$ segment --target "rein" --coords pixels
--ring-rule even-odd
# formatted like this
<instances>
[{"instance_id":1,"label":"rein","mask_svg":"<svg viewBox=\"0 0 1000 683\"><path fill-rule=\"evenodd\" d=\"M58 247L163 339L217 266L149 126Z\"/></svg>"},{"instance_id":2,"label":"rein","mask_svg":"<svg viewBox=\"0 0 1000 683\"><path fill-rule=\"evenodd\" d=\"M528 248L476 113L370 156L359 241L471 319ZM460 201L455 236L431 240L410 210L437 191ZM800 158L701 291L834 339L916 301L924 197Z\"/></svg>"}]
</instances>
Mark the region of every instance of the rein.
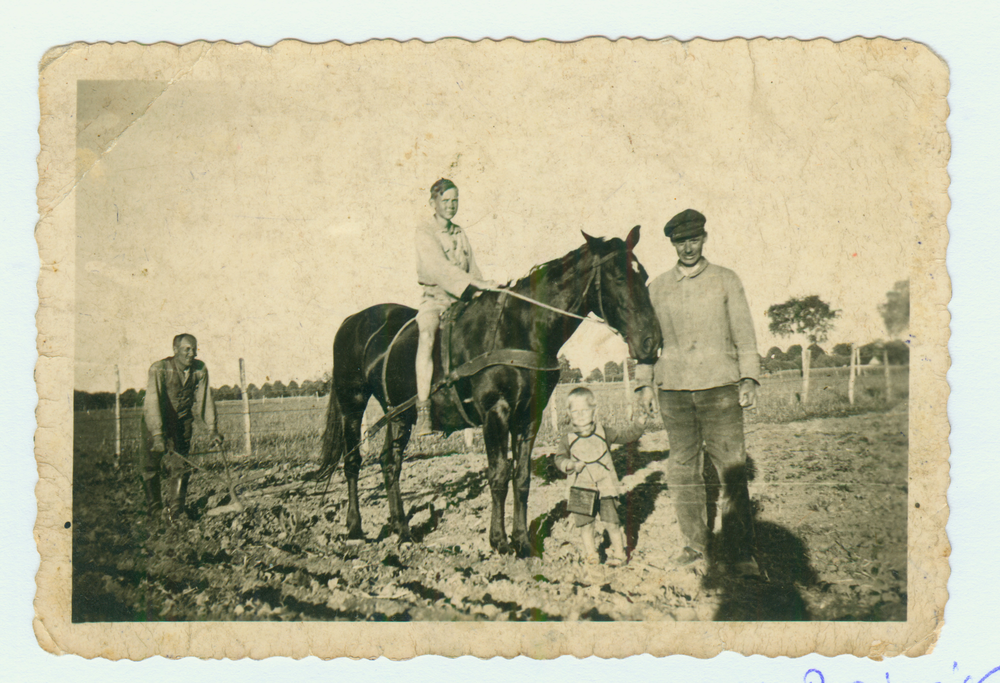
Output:
<instances>
[{"instance_id":1,"label":"rein","mask_svg":"<svg viewBox=\"0 0 1000 683\"><path fill-rule=\"evenodd\" d=\"M605 326L616 334L620 334L616 329L606 322L600 285L601 265L616 254L610 254L597 261L591 272L591 277L581 295L581 301L586 297L587 293L594 282L598 281L598 308L601 319L596 319L574 313L545 303L505 288L490 288L483 290L507 295L524 301L535 306L555 312L564 316Z\"/></svg>"}]
</instances>

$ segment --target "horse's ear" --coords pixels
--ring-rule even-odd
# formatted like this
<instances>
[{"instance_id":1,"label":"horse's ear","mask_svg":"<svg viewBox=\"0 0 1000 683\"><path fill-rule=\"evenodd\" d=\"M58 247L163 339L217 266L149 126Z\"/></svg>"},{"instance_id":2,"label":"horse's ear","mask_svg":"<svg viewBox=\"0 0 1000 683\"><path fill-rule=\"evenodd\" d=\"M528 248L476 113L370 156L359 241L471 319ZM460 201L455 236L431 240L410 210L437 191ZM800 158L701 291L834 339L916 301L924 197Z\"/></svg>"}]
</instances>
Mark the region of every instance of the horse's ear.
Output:
<instances>
[{"instance_id":1,"label":"horse's ear","mask_svg":"<svg viewBox=\"0 0 1000 683\"><path fill-rule=\"evenodd\" d=\"M633 250L636 244L638 244L640 237L640 225L636 225L629 233L625 240L627 248L631 251Z\"/></svg>"},{"instance_id":2,"label":"horse's ear","mask_svg":"<svg viewBox=\"0 0 1000 683\"><path fill-rule=\"evenodd\" d=\"M592 237L585 232L581 230L581 233L585 239L588 246L594 249L600 242L599 238Z\"/></svg>"}]
</instances>

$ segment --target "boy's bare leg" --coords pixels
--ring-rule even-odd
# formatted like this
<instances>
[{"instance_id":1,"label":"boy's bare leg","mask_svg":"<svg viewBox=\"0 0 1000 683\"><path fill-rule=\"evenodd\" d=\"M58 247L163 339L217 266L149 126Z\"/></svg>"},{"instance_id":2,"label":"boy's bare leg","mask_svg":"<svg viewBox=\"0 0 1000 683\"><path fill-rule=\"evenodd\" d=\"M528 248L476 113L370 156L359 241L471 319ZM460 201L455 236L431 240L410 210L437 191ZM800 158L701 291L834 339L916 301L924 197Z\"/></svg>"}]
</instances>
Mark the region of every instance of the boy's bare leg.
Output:
<instances>
[{"instance_id":1,"label":"boy's bare leg","mask_svg":"<svg viewBox=\"0 0 1000 683\"><path fill-rule=\"evenodd\" d=\"M437 323L437 316L420 316L418 320L419 330L418 347L416 357L417 407L417 421L412 436L426 436L432 434L432 427L430 417L430 391L433 374L433 346Z\"/></svg>"},{"instance_id":2,"label":"boy's bare leg","mask_svg":"<svg viewBox=\"0 0 1000 683\"><path fill-rule=\"evenodd\" d=\"M609 560L616 560L616 564L624 564L628 561L625 552L623 526L614 524L605 524L610 539Z\"/></svg>"},{"instance_id":3,"label":"boy's bare leg","mask_svg":"<svg viewBox=\"0 0 1000 683\"><path fill-rule=\"evenodd\" d=\"M584 550L584 558L585 562L596 563L599 558L596 547L594 535L594 528L592 523L584 526L578 527L579 529Z\"/></svg>"}]
</instances>

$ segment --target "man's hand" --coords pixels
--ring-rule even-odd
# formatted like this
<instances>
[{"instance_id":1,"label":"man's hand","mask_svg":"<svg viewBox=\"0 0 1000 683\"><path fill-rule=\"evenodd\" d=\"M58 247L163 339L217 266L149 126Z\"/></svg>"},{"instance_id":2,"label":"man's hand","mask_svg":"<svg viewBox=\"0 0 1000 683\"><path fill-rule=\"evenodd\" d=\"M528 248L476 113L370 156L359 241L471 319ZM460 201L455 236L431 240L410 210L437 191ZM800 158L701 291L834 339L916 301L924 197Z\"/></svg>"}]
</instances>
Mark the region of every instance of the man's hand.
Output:
<instances>
[{"instance_id":1,"label":"man's hand","mask_svg":"<svg viewBox=\"0 0 1000 683\"><path fill-rule=\"evenodd\" d=\"M574 473L579 473L583 471L587 464L579 460L572 463L571 464Z\"/></svg>"},{"instance_id":2,"label":"man's hand","mask_svg":"<svg viewBox=\"0 0 1000 683\"><path fill-rule=\"evenodd\" d=\"M152 438L152 442L150 447L150 451L154 453L164 453L166 450L165 444L162 435L153 435Z\"/></svg>"},{"instance_id":3,"label":"man's hand","mask_svg":"<svg viewBox=\"0 0 1000 683\"><path fill-rule=\"evenodd\" d=\"M752 379L744 379L740 381L739 394L739 402L740 406L746 409L751 409L755 407L756 401L756 391L757 383Z\"/></svg>"},{"instance_id":4,"label":"man's hand","mask_svg":"<svg viewBox=\"0 0 1000 683\"><path fill-rule=\"evenodd\" d=\"M646 386L636 391L640 408L652 419L656 416L658 409L656 398L656 392L652 387Z\"/></svg>"},{"instance_id":5,"label":"man's hand","mask_svg":"<svg viewBox=\"0 0 1000 683\"><path fill-rule=\"evenodd\" d=\"M222 446L224 439L222 435L216 430L210 435L209 442L209 449L212 450L220 448Z\"/></svg>"}]
</instances>

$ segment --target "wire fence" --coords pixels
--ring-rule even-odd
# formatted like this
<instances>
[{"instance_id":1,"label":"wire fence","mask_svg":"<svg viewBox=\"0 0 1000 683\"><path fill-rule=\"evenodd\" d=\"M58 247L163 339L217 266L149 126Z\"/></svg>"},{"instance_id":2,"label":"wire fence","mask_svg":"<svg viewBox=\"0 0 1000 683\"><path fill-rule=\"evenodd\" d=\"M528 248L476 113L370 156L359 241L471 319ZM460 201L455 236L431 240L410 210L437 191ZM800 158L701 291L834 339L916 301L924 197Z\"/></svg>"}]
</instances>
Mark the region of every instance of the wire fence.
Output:
<instances>
[{"instance_id":1,"label":"wire fence","mask_svg":"<svg viewBox=\"0 0 1000 683\"><path fill-rule=\"evenodd\" d=\"M849 367L813 369L810 374L811 389L808 399L804 399L802 375L798 370L781 371L762 377L755 409L745 413L747 422L782 422L817 417L886 410L908 399L908 366L858 366L852 383ZM216 401L218 429L226 439L225 448L229 456L249 466L257 462L302 463L318 459L329 396L308 396ZM79 455L114 458L116 462L134 461L141 446L140 426L142 407L75 411L74 448ZM634 411L632 384L626 376L622 381L586 384L596 393L601 420L615 427L626 427ZM559 384L550 399L535 443L544 451L551 449L568 420L565 406L567 393L578 384ZM421 444L423 452L446 453L484 449L480 430L465 430L449 436L426 440ZM191 452L207 451L206 426L196 422ZM373 425L382 415L381 407L372 399L365 414L365 426ZM384 434L376 434L362 449L363 456L381 451ZM649 424L647 431L659 431L660 424Z\"/></svg>"}]
</instances>

